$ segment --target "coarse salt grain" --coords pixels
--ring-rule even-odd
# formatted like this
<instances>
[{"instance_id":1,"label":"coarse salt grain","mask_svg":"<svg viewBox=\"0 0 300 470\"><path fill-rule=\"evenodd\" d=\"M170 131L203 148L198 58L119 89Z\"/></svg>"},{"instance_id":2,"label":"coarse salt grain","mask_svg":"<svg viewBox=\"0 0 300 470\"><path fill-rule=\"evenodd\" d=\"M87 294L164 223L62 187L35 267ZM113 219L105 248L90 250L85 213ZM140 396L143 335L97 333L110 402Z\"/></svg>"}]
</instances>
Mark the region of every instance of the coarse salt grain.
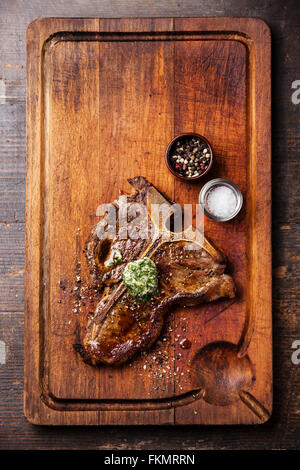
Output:
<instances>
[{"instance_id":1,"label":"coarse salt grain","mask_svg":"<svg viewBox=\"0 0 300 470\"><path fill-rule=\"evenodd\" d=\"M226 186L218 186L209 191L206 202L208 211L212 214L217 217L226 218L231 216L234 212L236 208L237 204L237 200L235 194L232 189Z\"/></svg>"}]
</instances>

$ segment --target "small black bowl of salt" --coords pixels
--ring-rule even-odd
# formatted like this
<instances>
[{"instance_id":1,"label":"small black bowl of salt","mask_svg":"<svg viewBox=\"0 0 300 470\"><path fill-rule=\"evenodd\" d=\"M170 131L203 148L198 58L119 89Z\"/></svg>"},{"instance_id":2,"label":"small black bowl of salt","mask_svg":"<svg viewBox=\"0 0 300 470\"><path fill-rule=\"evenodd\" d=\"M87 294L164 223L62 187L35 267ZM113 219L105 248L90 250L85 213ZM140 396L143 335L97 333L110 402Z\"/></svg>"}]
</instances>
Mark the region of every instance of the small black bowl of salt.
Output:
<instances>
[{"instance_id":1,"label":"small black bowl of salt","mask_svg":"<svg viewBox=\"0 0 300 470\"><path fill-rule=\"evenodd\" d=\"M214 220L220 222L228 221L232 219L240 212L243 202L243 197L241 192L237 186L231 181L221 178L217 178L206 183L201 190L199 196L199 204L205 215Z\"/></svg>"}]
</instances>

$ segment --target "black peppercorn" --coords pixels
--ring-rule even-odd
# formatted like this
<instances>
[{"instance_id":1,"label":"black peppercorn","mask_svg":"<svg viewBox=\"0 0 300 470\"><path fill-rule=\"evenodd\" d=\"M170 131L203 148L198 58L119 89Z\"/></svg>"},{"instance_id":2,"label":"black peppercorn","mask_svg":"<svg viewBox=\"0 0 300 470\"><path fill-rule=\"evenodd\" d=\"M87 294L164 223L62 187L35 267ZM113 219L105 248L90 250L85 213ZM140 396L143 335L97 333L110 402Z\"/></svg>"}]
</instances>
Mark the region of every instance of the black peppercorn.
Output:
<instances>
[{"instance_id":1,"label":"black peppercorn","mask_svg":"<svg viewBox=\"0 0 300 470\"><path fill-rule=\"evenodd\" d=\"M207 170L211 159L210 150L206 142L203 141L199 138L191 137L187 136L182 138L176 142L170 152L169 159L172 167L179 175L190 178L199 176Z\"/></svg>"}]
</instances>

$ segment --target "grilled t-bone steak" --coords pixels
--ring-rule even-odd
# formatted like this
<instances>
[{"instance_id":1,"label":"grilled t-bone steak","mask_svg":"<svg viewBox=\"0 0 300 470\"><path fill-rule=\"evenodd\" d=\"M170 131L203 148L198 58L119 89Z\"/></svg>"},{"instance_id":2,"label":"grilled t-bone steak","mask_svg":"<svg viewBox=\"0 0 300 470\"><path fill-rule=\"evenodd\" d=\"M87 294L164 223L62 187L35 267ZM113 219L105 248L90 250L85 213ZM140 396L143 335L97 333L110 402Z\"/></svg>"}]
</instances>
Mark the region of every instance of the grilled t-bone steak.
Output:
<instances>
[{"instance_id":1,"label":"grilled t-bone steak","mask_svg":"<svg viewBox=\"0 0 300 470\"><path fill-rule=\"evenodd\" d=\"M161 226L150 213L150 203L172 205L160 192L142 176L128 180L136 191L127 198L128 207L140 202L146 210L142 214L138 214L141 228L145 227L147 221L149 226L148 230L155 230L152 239L138 238L122 240L118 233L104 238L98 236L109 226L109 218L107 212L94 228L86 245L87 258L94 284L104 292L93 316L89 318L83 343L80 351L85 361L91 363L120 364L131 358L138 352L148 349L158 338L162 329L165 314L173 307L180 304L190 306L213 301L223 297L233 298L235 294L234 282L230 276L224 273L226 265L224 256L215 250L204 237L200 243L190 239L186 231L181 238L177 236L174 240L163 240ZM146 257L151 258L156 264L158 275L158 293L143 304L138 304L131 298L122 281L122 272L129 261ZM122 263L116 264L107 261L112 259L112 255L117 250L122 256ZM119 212L124 202L124 194L111 204Z\"/></svg>"}]
</instances>

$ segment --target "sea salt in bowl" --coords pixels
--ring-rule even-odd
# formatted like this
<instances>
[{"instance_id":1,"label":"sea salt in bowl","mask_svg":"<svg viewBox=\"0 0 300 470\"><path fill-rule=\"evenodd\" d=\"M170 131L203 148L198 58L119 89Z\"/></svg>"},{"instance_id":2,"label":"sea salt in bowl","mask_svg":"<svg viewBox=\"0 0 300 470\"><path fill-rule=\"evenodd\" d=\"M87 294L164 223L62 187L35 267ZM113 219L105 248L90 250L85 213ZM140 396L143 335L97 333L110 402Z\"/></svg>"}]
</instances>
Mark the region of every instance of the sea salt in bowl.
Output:
<instances>
[{"instance_id":1,"label":"sea salt in bowl","mask_svg":"<svg viewBox=\"0 0 300 470\"><path fill-rule=\"evenodd\" d=\"M241 192L235 184L228 180L220 178L216 178L206 183L201 190L199 196L199 204L206 216L216 221L223 222L231 220L240 212L243 202L243 197Z\"/></svg>"}]
</instances>

